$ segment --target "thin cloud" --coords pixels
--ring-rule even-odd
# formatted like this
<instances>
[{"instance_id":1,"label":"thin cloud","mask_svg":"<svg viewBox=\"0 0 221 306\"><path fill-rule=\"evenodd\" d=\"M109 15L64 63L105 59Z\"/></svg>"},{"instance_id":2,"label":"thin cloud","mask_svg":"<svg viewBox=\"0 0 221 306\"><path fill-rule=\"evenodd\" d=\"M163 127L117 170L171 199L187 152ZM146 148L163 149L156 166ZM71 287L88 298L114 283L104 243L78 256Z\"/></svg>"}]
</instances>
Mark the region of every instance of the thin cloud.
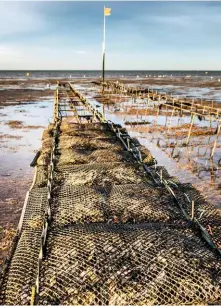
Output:
<instances>
[{"instance_id":1,"label":"thin cloud","mask_svg":"<svg viewBox=\"0 0 221 306\"><path fill-rule=\"evenodd\" d=\"M221 42L220 38L221 24L221 3L195 2L120 2L107 3L112 9L112 15L106 19L106 69L201 69L220 69L220 54ZM103 2L44 2L40 1L30 2L8 2L0 2L0 69L100 69L103 33Z\"/></svg>"},{"instance_id":2,"label":"thin cloud","mask_svg":"<svg viewBox=\"0 0 221 306\"><path fill-rule=\"evenodd\" d=\"M88 52L85 50L74 50L73 52L77 54L86 54Z\"/></svg>"},{"instance_id":3,"label":"thin cloud","mask_svg":"<svg viewBox=\"0 0 221 306\"><path fill-rule=\"evenodd\" d=\"M35 6L25 2L0 2L0 37L1 37L13 34L19 34L37 31L44 29L46 25L46 21L37 11Z\"/></svg>"}]
</instances>

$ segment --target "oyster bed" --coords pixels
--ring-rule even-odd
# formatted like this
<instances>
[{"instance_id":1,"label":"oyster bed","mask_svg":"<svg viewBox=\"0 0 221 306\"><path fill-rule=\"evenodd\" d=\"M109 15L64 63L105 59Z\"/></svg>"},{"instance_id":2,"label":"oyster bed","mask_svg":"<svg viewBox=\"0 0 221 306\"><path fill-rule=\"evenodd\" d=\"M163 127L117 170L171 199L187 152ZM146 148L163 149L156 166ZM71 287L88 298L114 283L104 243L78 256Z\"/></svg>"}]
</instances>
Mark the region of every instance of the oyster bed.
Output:
<instances>
[{"instance_id":1,"label":"oyster bed","mask_svg":"<svg viewBox=\"0 0 221 306\"><path fill-rule=\"evenodd\" d=\"M17 304L26 305L33 302L33 289L39 279L39 291L35 304L46 305L62 304L67 305L121 305L196 304L221 303L221 283L220 276L221 260L201 238L198 231L185 220L178 205L166 188L156 182L160 179L154 179L152 164L154 160L149 151L137 143L133 145L140 147L142 159L149 167L147 172L134 158L132 152L126 152L118 138L110 130L107 124L100 123L76 124L68 118L63 120L58 129L58 138L54 126L50 125L43 135L41 155L36 159L36 173L26 206L21 234L11 262L9 272L5 278L0 296L0 303L8 305ZM206 212L203 216L206 228L207 217L220 223L220 218L214 209L211 213L209 204L197 196L195 192L186 186L185 190L196 199L196 215L203 208ZM40 246L45 234L47 233L44 256L39 262ZM176 194L183 207L191 211L181 192ZM43 227L49 206L50 212L47 227ZM155 171L160 171L167 177L166 170L155 167ZM48 173L53 168L53 181ZM180 184L175 179L169 178L172 183ZM51 194L47 193L52 183ZM55 151L51 149L55 142Z\"/></svg>"}]
</instances>

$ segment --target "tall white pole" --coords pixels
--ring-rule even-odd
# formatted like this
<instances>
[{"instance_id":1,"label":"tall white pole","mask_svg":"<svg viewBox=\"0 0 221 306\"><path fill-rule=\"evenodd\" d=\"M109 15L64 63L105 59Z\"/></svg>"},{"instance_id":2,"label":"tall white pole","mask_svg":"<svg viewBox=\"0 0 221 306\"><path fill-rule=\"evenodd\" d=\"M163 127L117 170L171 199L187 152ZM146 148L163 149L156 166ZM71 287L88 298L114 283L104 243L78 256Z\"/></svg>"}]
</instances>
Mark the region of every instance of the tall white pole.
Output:
<instances>
[{"instance_id":1,"label":"tall white pole","mask_svg":"<svg viewBox=\"0 0 221 306\"><path fill-rule=\"evenodd\" d=\"M103 36L103 51L102 66L102 80L104 83L105 73L105 29L106 31L105 26L105 5L104 8L104 12L103 10L104 17L104 21Z\"/></svg>"},{"instance_id":2,"label":"tall white pole","mask_svg":"<svg viewBox=\"0 0 221 306\"><path fill-rule=\"evenodd\" d=\"M105 52L105 35L106 27L105 29L106 25L106 18L105 13L104 14L104 31L103 38L103 42L104 54ZM105 12L105 5L104 7L104 12Z\"/></svg>"}]
</instances>

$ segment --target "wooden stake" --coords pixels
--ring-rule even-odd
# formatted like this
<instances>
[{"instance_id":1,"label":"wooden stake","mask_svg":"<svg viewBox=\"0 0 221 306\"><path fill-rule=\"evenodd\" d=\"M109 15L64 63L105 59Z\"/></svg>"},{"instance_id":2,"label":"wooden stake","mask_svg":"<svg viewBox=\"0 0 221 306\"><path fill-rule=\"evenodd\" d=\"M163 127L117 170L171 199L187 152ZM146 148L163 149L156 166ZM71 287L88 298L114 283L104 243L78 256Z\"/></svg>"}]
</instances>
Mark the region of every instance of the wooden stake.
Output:
<instances>
[{"instance_id":1,"label":"wooden stake","mask_svg":"<svg viewBox=\"0 0 221 306\"><path fill-rule=\"evenodd\" d=\"M219 124L217 128L216 138L214 144L213 148L211 152L210 158L212 158L214 154L217 144L218 140L221 127L221 124Z\"/></svg>"},{"instance_id":2,"label":"wooden stake","mask_svg":"<svg viewBox=\"0 0 221 306\"><path fill-rule=\"evenodd\" d=\"M195 204L193 200L192 203L192 205L191 209L192 207L191 212L191 220L195 219L194 218L195 208Z\"/></svg>"},{"instance_id":3,"label":"wooden stake","mask_svg":"<svg viewBox=\"0 0 221 306\"><path fill-rule=\"evenodd\" d=\"M167 116L168 108L166 104L166 116L165 127L167 124Z\"/></svg>"},{"instance_id":4,"label":"wooden stake","mask_svg":"<svg viewBox=\"0 0 221 306\"><path fill-rule=\"evenodd\" d=\"M189 141L191 134L192 127L194 122L195 114L191 114L191 124L189 130L187 139L186 144L187 146L189 143Z\"/></svg>"},{"instance_id":5,"label":"wooden stake","mask_svg":"<svg viewBox=\"0 0 221 306\"><path fill-rule=\"evenodd\" d=\"M158 107L156 119L156 124L158 124L158 119L160 108Z\"/></svg>"},{"instance_id":6,"label":"wooden stake","mask_svg":"<svg viewBox=\"0 0 221 306\"><path fill-rule=\"evenodd\" d=\"M173 107L172 113L170 119L170 121L168 127L168 132L172 124L172 118L174 114L175 109Z\"/></svg>"}]
</instances>

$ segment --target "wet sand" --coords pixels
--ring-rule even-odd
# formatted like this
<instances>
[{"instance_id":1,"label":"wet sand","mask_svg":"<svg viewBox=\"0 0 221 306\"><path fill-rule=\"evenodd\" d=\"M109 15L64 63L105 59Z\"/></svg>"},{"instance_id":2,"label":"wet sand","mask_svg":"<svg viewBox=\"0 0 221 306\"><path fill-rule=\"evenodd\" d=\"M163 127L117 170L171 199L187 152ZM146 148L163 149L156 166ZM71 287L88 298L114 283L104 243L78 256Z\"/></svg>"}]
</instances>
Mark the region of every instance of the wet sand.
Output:
<instances>
[{"instance_id":1,"label":"wet sand","mask_svg":"<svg viewBox=\"0 0 221 306\"><path fill-rule=\"evenodd\" d=\"M209 88L213 87L219 89L220 89L221 85L221 79L217 78L203 77L174 77L168 76L166 77L152 77L140 78L138 77L137 79L133 80L124 79L124 78L120 79L120 82L127 83L146 85L146 84L151 85L171 85L191 87Z\"/></svg>"},{"instance_id":2,"label":"wet sand","mask_svg":"<svg viewBox=\"0 0 221 306\"><path fill-rule=\"evenodd\" d=\"M24 104L39 101L43 98L47 98L53 96L53 89L56 84L54 80L53 84L50 80L45 80L40 82L33 80L5 80L0 79L0 107L12 105Z\"/></svg>"},{"instance_id":3,"label":"wet sand","mask_svg":"<svg viewBox=\"0 0 221 306\"><path fill-rule=\"evenodd\" d=\"M19 86L19 89L0 89L0 180L0 266L5 258L16 230L26 194L32 182L34 172L30 165L41 143L42 132L47 125L52 115L54 88L54 84L49 90L47 86L49 80L45 81L44 87L42 87L42 82L37 83L41 87L37 89L28 89L23 87L29 86L30 88L36 84L32 81L21 85L21 80L10 80L5 82L5 87L10 86Z\"/></svg>"},{"instance_id":4,"label":"wet sand","mask_svg":"<svg viewBox=\"0 0 221 306\"><path fill-rule=\"evenodd\" d=\"M150 88L149 89L156 91L160 94L172 95L175 98L179 98L187 100L192 102L193 100L201 104L221 108L221 80L219 83L218 79L214 80L198 78L169 78L171 77L163 78L155 78L150 78L130 80L121 78L119 82L123 83L127 86L133 87L137 89L141 88L144 89ZM114 97L109 98L104 101L105 104L109 104L114 101ZM101 80L97 80L96 83L99 84ZM109 81L113 81L113 79L109 79ZM99 97L101 101L103 97Z\"/></svg>"}]
</instances>

